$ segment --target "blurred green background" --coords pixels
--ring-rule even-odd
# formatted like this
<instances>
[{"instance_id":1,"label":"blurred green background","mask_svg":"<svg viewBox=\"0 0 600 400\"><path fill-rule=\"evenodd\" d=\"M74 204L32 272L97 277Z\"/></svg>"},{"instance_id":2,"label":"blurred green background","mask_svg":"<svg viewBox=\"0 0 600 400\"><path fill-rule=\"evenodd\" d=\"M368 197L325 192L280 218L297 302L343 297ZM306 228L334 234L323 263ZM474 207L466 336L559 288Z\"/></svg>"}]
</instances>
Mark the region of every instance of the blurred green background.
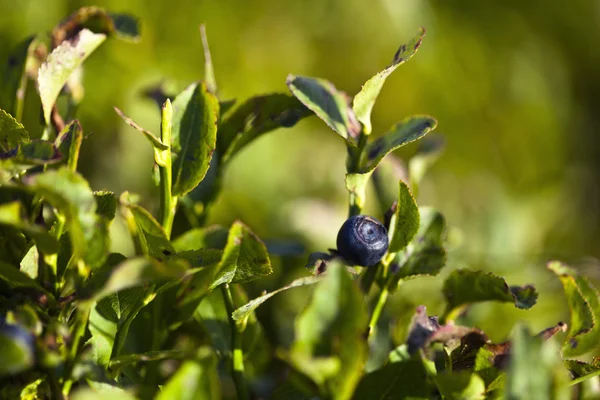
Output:
<instances>
[{"instance_id":1,"label":"blurred green background","mask_svg":"<svg viewBox=\"0 0 600 400\"><path fill-rule=\"evenodd\" d=\"M599 191L600 143L596 135L600 120L600 54L593 43L600 32L600 4L589 0L530 2L515 0L496 1L356 0L232 0L204 1L120 0L97 2L66 0L0 0L0 57L3 61L12 47L31 34L46 32L80 6L93 5L138 16L142 24L142 41L136 45L109 39L85 64L84 80L86 95L78 114L88 139L84 142L81 169L95 190L129 191L141 194L143 204L154 210L159 200L151 179L152 151L144 138L120 120L111 107L117 106L143 126L158 133L159 114L155 104L141 95L144 89L163 81L179 88L203 77L203 59L198 24L206 23L221 98L243 100L257 93L288 92L284 82L288 73L324 77L349 94L357 93L364 81L389 63L398 46L411 38L422 24L428 31L418 54L389 78L372 113L375 135L411 114L431 114L439 120L437 132L446 139L446 151L427 176L418 196L419 205L431 205L443 211L449 222L450 265L440 277L411 280L392 300L385 321L401 340L403 321L416 304L425 304L433 314L443 312L441 282L451 267L480 268L506 276L510 284L534 283L540 291L539 304L526 313L508 305L485 304L474 307L463 322L480 326L498 341L505 338L514 322L526 318L534 329L542 329L568 316L559 281L544 268L545 262L556 257L572 264L594 278L599 277ZM276 258L274 278L251 287L252 294L284 284L301 273L308 252L335 246L335 236L348 211L344 181L346 150L342 139L313 117L289 129L277 131L258 140L237 156L225 175L224 191L210 215L210 222L228 224L239 217L265 240L300 240L307 252L302 256ZM305 291L298 289L259 310L259 316L284 343L292 330L291 319L306 303ZM121 223L113 226L113 250L132 252ZM38 104L30 100L24 125L32 132L40 131ZM407 160L417 147L414 143L396 154ZM371 195L367 210L381 216Z\"/></svg>"}]
</instances>

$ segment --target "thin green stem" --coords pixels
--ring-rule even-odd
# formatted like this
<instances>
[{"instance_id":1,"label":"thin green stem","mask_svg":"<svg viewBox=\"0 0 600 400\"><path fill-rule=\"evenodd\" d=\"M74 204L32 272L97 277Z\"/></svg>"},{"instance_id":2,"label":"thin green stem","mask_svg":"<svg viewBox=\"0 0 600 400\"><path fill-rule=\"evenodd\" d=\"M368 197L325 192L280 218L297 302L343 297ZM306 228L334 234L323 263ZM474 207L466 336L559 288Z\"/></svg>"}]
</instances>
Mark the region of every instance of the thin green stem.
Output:
<instances>
[{"instance_id":1,"label":"thin green stem","mask_svg":"<svg viewBox=\"0 0 600 400\"><path fill-rule=\"evenodd\" d=\"M71 377L77 358L82 338L84 337L91 309L89 306L81 306L77 311L75 326L72 335L72 344L69 353L67 362L65 366L65 370L63 384L63 389L62 391L65 397L68 397L70 391L73 383L72 377Z\"/></svg>"},{"instance_id":2,"label":"thin green stem","mask_svg":"<svg viewBox=\"0 0 600 400\"><path fill-rule=\"evenodd\" d=\"M232 338L232 376L235 384L238 397L239 400L249 400L249 394L244 375L243 353L242 344L242 335L235 321L232 317L235 308L229 284L220 285L228 316Z\"/></svg>"},{"instance_id":3,"label":"thin green stem","mask_svg":"<svg viewBox=\"0 0 600 400\"><path fill-rule=\"evenodd\" d=\"M377 302L369 323L369 338L374 334L377 324L387 300L389 292L387 287L384 287L379 293Z\"/></svg>"},{"instance_id":4,"label":"thin green stem","mask_svg":"<svg viewBox=\"0 0 600 400\"><path fill-rule=\"evenodd\" d=\"M600 370L598 370L591 373L580 377L573 380L569 383L569 386L574 386L587 380L597 376L600 376Z\"/></svg>"},{"instance_id":5,"label":"thin green stem","mask_svg":"<svg viewBox=\"0 0 600 400\"><path fill-rule=\"evenodd\" d=\"M170 148L166 150L161 150L155 149L156 154L156 158L160 159L159 165L160 179L160 218L161 224L164 229L166 234L170 239L174 219L177 206L178 198L172 195L172 168L171 149L172 109L171 103L168 98L164 104L162 109L161 128L161 141Z\"/></svg>"}]
</instances>

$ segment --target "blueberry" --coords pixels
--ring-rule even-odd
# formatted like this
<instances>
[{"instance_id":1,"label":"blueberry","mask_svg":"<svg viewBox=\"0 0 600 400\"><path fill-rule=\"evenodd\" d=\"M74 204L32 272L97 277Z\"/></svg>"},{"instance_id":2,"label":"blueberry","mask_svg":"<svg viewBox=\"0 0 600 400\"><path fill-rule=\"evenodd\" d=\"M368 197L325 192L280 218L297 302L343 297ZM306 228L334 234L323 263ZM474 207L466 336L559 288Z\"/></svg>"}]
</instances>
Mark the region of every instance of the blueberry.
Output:
<instances>
[{"instance_id":1,"label":"blueberry","mask_svg":"<svg viewBox=\"0 0 600 400\"><path fill-rule=\"evenodd\" d=\"M387 232L386 228L378 221L372 217L361 215L349 217L341 227L337 237L337 250L345 259L355 265L364 266L371 266L379 262L386 252L389 244Z\"/></svg>"}]
</instances>

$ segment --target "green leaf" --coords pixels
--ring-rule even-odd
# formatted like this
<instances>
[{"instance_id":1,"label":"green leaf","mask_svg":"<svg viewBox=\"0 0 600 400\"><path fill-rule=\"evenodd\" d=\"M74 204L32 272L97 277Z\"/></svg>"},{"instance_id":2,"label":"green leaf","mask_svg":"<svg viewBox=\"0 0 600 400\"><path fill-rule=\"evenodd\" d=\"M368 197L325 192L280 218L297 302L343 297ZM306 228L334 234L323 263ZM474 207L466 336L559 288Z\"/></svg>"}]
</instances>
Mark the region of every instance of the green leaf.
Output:
<instances>
[{"instance_id":1,"label":"green leaf","mask_svg":"<svg viewBox=\"0 0 600 400\"><path fill-rule=\"evenodd\" d=\"M115 218L117 205L117 199L114 193L109 191L94 191L93 194L96 201L97 205L96 213L104 218L109 221L113 220Z\"/></svg>"},{"instance_id":2,"label":"green leaf","mask_svg":"<svg viewBox=\"0 0 600 400\"><path fill-rule=\"evenodd\" d=\"M73 35L83 28L86 28L95 33L102 33L129 42L137 42L141 39L139 23L138 19L128 14L117 14L108 12L100 7L92 6L88 7L83 7L73 13L53 30L52 34L54 43L56 44L60 43Z\"/></svg>"},{"instance_id":3,"label":"green leaf","mask_svg":"<svg viewBox=\"0 0 600 400\"><path fill-rule=\"evenodd\" d=\"M0 109L6 110L10 114L14 115L20 120L19 112L17 104L19 103L18 97L20 97L22 102L25 94L23 82L26 82L25 72L28 57L31 45L36 37L32 36L19 43L9 54L7 62L1 72L0 87Z\"/></svg>"},{"instance_id":4,"label":"green leaf","mask_svg":"<svg viewBox=\"0 0 600 400\"><path fill-rule=\"evenodd\" d=\"M425 35L425 29L421 27L414 38L409 42L401 46L395 54L391 64L382 71L375 75L364 84L361 90L355 97L353 103L353 108L359 121L363 124L366 134L371 133L371 112L377 98L388 76L399 66L410 59L417 51L421 44L422 39Z\"/></svg>"},{"instance_id":5,"label":"green leaf","mask_svg":"<svg viewBox=\"0 0 600 400\"><path fill-rule=\"evenodd\" d=\"M84 388L76 390L69 398L73 400L105 400L109 397L112 400L137 400L138 398L134 395L116 386L105 384L95 383L92 388Z\"/></svg>"},{"instance_id":6,"label":"green leaf","mask_svg":"<svg viewBox=\"0 0 600 400\"><path fill-rule=\"evenodd\" d=\"M332 261L323 280L318 283L308 306L298 317L295 324L295 339L289 356L291 362L296 369L312 379L321 389L323 395L338 399L346 399L350 397L360 379L362 368L367 358L367 342L365 338L367 323L367 314L362 294L357 284L350 276L342 262Z\"/></svg>"},{"instance_id":7,"label":"green leaf","mask_svg":"<svg viewBox=\"0 0 600 400\"><path fill-rule=\"evenodd\" d=\"M557 348L552 341L544 342L540 337L532 336L528 329L519 324L514 331L512 340L511 355L506 381L505 398L510 399L526 399L530 400L555 399L570 399L569 390L566 384L568 379Z\"/></svg>"},{"instance_id":8,"label":"green leaf","mask_svg":"<svg viewBox=\"0 0 600 400\"><path fill-rule=\"evenodd\" d=\"M389 253L394 253L404 249L412 240L419 230L420 218L418 207L408 187L403 181L399 181L399 188L398 201L392 224L393 228L390 233Z\"/></svg>"},{"instance_id":9,"label":"green leaf","mask_svg":"<svg viewBox=\"0 0 600 400\"><path fill-rule=\"evenodd\" d=\"M182 251L200 249L224 249L226 245L228 236L228 229L218 225L214 225L203 228L196 228L187 231L173 241L173 245L176 251L180 252Z\"/></svg>"},{"instance_id":10,"label":"green leaf","mask_svg":"<svg viewBox=\"0 0 600 400\"><path fill-rule=\"evenodd\" d=\"M59 210L66 219L66 224L73 249L73 255L76 260L83 259L89 266L94 267L100 265L106 258L108 247L108 227L105 221L96 214L97 203L87 181L82 176L64 167L57 170L51 170L35 175L30 176L25 179L25 183L28 188L41 196Z\"/></svg>"},{"instance_id":11,"label":"green leaf","mask_svg":"<svg viewBox=\"0 0 600 400\"><path fill-rule=\"evenodd\" d=\"M420 216L419 228L414 238L405 250L398 253L390 265L392 271L396 271L390 282L389 289L396 290L399 281L405 279L417 276L428 275L433 276L437 275L444 266L446 261L446 252L443 241L446 225L444 217L437 211L428 207L419 208Z\"/></svg>"},{"instance_id":12,"label":"green leaf","mask_svg":"<svg viewBox=\"0 0 600 400\"><path fill-rule=\"evenodd\" d=\"M0 363L0 377L17 374L30 368L34 365L35 357L34 338L28 331L17 325L12 325L8 324L3 321L0 330L0 354L2 354L2 363Z\"/></svg>"},{"instance_id":13,"label":"green leaf","mask_svg":"<svg viewBox=\"0 0 600 400\"><path fill-rule=\"evenodd\" d=\"M21 202L15 201L16 202L7 203L0 205L0 224L9 225L21 230L33 239L41 252L45 254L55 254L58 250L58 241L50 233L46 231L44 227L32 224L27 221Z\"/></svg>"},{"instance_id":14,"label":"green leaf","mask_svg":"<svg viewBox=\"0 0 600 400\"><path fill-rule=\"evenodd\" d=\"M231 283L248 282L268 275L272 273L271 263L264 243L245 225L241 221L236 221L231 226L221 262L218 267L218 271L215 280L211 286L211 289L223 283Z\"/></svg>"},{"instance_id":15,"label":"green leaf","mask_svg":"<svg viewBox=\"0 0 600 400\"><path fill-rule=\"evenodd\" d=\"M132 203L128 200L129 194L125 193L121 196L122 212L127 222L129 230L133 237L137 252L142 255L148 255L162 260L168 258L171 254L175 253L175 249L168 239L166 233L162 227L147 210L140 206Z\"/></svg>"},{"instance_id":16,"label":"green leaf","mask_svg":"<svg viewBox=\"0 0 600 400\"><path fill-rule=\"evenodd\" d=\"M110 368L122 368L133 364L164 360L177 360L189 358L193 358L195 352L176 350L161 350L159 351L153 351L145 353L123 355L115 358L110 361Z\"/></svg>"},{"instance_id":17,"label":"green leaf","mask_svg":"<svg viewBox=\"0 0 600 400\"><path fill-rule=\"evenodd\" d=\"M40 68L38 75L38 85L42 104L45 123L49 126L52 109L61 90L71 75L106 38L106 34L98 34L94 33L88 29L82 29L76 36L70 39L62 41L52 52Z\"/></svg>"},{"instance_id":18,"label":"green leaf","mask_svg":"<svg viewBox=\"0 0 600 400\"><path fill-rule=\"evenodd\" d=\"M283 287L269 293L263 295L254 299L248 303L243 306L236 309L232 315L232 318L237 321L243 320L249 316L252 312L262 304L275 295L283 291L296 287L314 284L322 280L324 278L321 276L310 276L301 278L295 280L289 284Z\"/></svg>"},{"instance_id":19,"label":"green leaf","mask_svg":"<svg viewBox=\"0 0 600 400\"><path fill-rule=\"evenodd\" d=\"M579 360L572 359L568 360L564 360L566 368L570 371L574 378L578 378L584 376L594 373L600 370L600 359L594 358L591 363L584 362Z\"/></svg>"},{"instance_id":20,"label":"green leaf","mask_svg":"<svg viewBox=\"0 0 600 400\"><path fill-rule=\"evenodd\" d=\"M490 301L508 302L514 304L517 308L528 309L532 307L537 301L537 293L532 285L521 286L509 286L503 278L480 270L476 271L464 269L460 269L452 272L446 279L443 287L443 291L447 304L445 315L447 320L453 320L459 315L463 308L472 303Z\"/></svg>"},{"instance_id":21,"label":"green leaf","mask_svg":"<svg viewBox=\"0 0 600 400\"><path fill-rule=\"evenodd\" d=\"M361 126L349 104L349 99L346 94L336 89L332 83L322 79L290 75L287 77L287 84L291 92L303 104L325 122L331 128L341 136L349 143L356 146L361 132Z\"/></svg>"},{"instance_id":22,"label":"green leaf","mask_svg":"<svg viewBox=\"0 0 600 400\"><path fill-rule=\"evenodd\" d=\"M161 151L170 149L168 145L163 143L158 137L151 132L143 128L130 118L124 114L121 110L116 107L113 108L119 116L129 125L136 130L142 133L152 146L155 151L155 159L156 161L161 158L156 156L156 150Z\"/></svg>"},{"instance_id":23,"label":"green leaf","mask_svg":"<svg viewBox=\"0 0 600 400\"><path fill-rule=\"evenodd\" d=\"M62 160L67 162L67 164L72 171L76 171L79 158L80 149L83 139L83 134L81 124L76 119L75 121L70 122L58 136L55 142L55 145L59 152L67 156Z\"/></svg>"},{"instance_id":24,"label":"green leaf","mask_svg":"<svg viewBox=\"0 0 600 400\"><path fill-rule=\"evenodd\" d=\"M2 109L0 109L0 151L6 153L18 146L21 142L29 141L29 135L21 123L20 123L11 115Z\"/></svg>"},{"instance_id":25,"label":"green leaf","mask_svg":"<svg viewBox=\"0 0 600 400\"><path fill-rule=\"evenodd\" d=\"M294 97L286 94L274 93L251 98L235 109L232 114L223 121L219 127L217 144L219 149L219 153L223 155L223 163L228 160L245 146L265 133L283 127L288 128L293 126L301 119L310 115L310 111L299 101Z\"/></svg>"},{"instance_id":26,"label":"green leaf","mask_svg":"<svg viewBox=\"0 0 600 400\"><path fill-rule=\"evenodd\" d=\"M217 85L215 77L214 69L206 32L206 26L203 24L200 25L200 31L202 43L204 54L204 65L205 69L204 80L206 84L207 88L211 93L216 94L217 90Z\"/></svg>"},{"instance_id":27,"label":"green leaf","mask_svg":"<svg viewBox=\"0 0 600 400\"><path fill-rule=\"evenodd\" d=\"M426 372L421 361L417 355L404 361L389 363L382 367L365 375L360 382L352 398L354 400L376 400L399 399L430 399L433 393L433 389L428 381Z\"/></svg>"},{"instance_id":28,"label":"green leaf","mask_svg":"<svg viewBox=\"0 0 600 400\"><path fill-rule=\"evenodd\" d=\"M55 304L54 296L43 288L40 284L20 270L16 267L0 261L0 277L11 289L32 289L46 295L51 305Z\"/></svg>"},{"instance_id":29,"label":"green leaf","mask_svg":"<svg viewBox=\"0 0 600 400\"><path fill-rule=\"evenodd\" d=\"M461 372L450 373L446 372L436 375L435 380L437 386L444 399L453 400L470 400L485 399L485 383L477 374L466 371L459 371Z\"/></svg>"},{"instance_id":30,"label":"green leaf","mask_svg":"<svg viewBox=\"0 0 600 400\"><path fill-rule=\"evenodd\" d=\"M563 354L567 357L575 357L589 352L598 348L598 344L600 339L600 302L599 293L587 278L579 274L574 270L566 265L556 261L548 263L548 268L557 275L563 286L564 291L570 311L571 317L565 342L563 346Z\"/></svg>"},{"instance_id":31,"label":"green leaf","mask_svg":"<svg viewBox=\"0 0 600 400\"><path fill-rule=\"evenodd\" d=\"M41 140L34 140L21 143L14 149L0 156L0 183L6 182L11 179L19 175L23 175L27 170L39 166L55 164L61 161L62 155L52 142Z\"/></svg>"},{"instance_id":32,"label":"green leaf","mask_svg":"<svg viewBox=\"0 0 600 400\"><path fill-rule=\"evenodd\" d=\"M366 201L366 191L368 182L371 176L371 173L362 174L360 173L350 173L346 174L345 183L346 188L350 195L351 199L351 203L354 204L362 209L365 205Z\"/></svg>"},{"instance_id":33,"label":"green leaf","mask_svg":"<svg viewBox=\"0 0 600 400\"><path fill-rule=\"evenodd\" d=\"M374 170L382 159L389 153L405 145L421 138L437 127L437 121L433 118L429 116L412 116L395 125L387 132L382 136L367 145L362 155L360 172L364 173L369 172Z\"/></svg>"},{"instance_id":34,"label":"green leaf","mask_svg":"<svg viewBox=\"0 0 600 400\"><path fill-rule=\"evenodd\" d=\"M203 348L202 355L198 360L184 362L164 386L155 399L158 400L169 400L173 399L186 400L211 400L221 398L221 392L217 366L217 360L211 349Z\"/></svg>"},{"instance_id":35,"label":"green leaf","mask_svg":"<svg viewBox=\"0 0 600 400\"><path fill-rule=\"evenodd\" d=\"M204 83L200 82L189 86L173 100L172 133L172 192L173 196L181 196L191 191L201 182L208 170L212 156L216 146L217 121L219 113L219 103L217 98L209 92Z\"/></svg>"}]
</instances>

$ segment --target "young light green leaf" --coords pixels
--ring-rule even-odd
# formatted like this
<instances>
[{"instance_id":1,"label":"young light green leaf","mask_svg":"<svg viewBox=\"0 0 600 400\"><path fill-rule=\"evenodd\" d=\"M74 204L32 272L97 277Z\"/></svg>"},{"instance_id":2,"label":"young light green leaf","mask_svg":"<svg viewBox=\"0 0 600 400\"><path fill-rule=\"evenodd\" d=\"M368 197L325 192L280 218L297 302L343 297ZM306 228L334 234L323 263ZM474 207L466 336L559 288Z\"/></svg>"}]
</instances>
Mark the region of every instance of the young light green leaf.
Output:
<instances>
[{"instance_id":1,"label":"young light green leaf","mask_svg":"<svg viewBox=\"0 0 600 400\"><path fill-rule=\"evenodd\" d=\"M568 377L557 348L552 341L543 342L541 338L532 335L526 327L518 325L515 329L513 334L509 366L507 374L505 393L505 399L526 399L530 400L555 399L569 399L569 390L567 385Z\"/></svg>"},{"instance_id":2,"label":"young light green leaf","mask_svg":"<svg viewBox=\"0 0 600 400\"><path fill-rule=\"evenodd\" d=\"M257 308L262 304L275 295L283 291L296 287L314 284L322 280L324 276L310 276L297 279L285 286L256 298L251 301L243 306L236 309L232 315L232 318L237 321L243 320L247 317Z\"/></svg>"},{"instance_id":3,"label":"young light green leaf","mask_svg":"<svg viewBox=\"0 0 600 400\"><path fill-rule=\"evenodd\" d=\"M169 400L173 399L188 400L209 400L221 398L221 392L217 366L217 359L211 349L203 349L204 356L197 360L184 362L164 386L156 398L156 400Z\"/></svg>"},{"instance_id":4,"label":"young light green leaf","mask_svg":"<svg viewBox=\"0 0 600 400\"><path fill-rule=\"evenodd\" d=\"M2 109L0 109L0 152L6 153L14 149L21 143L29 141L29 135L21 123L20 123L11 115Z\"/></svg>"},{"instance_id":5,"label":"young light green leaf","mask_svg":"<svg viewBox=\"0 0 600 400\"><path fill-rule=\"evenodd\" d=\"M263 242L245 225L239 221L235 221L230 228L226 245L223 252L223 256L213 283L211 289L216 287L224 283L231 283L248 282L268 275L272 273L272 269L267 250Z\"/></svg>"},{"instance_id":6,"label":"young light green leaf","mask_svg":"<svg viewBox=\"0 0 600 400\"><path fill-rule=\"evenodd\" d=\"M342 262L332 261L323 280L318 283L309 304L296 320L295 327L295 339L289 356L291 362L296 369L312 379L321 389L325 395L335 399L345 399L350 398L362 375L361 371L367 356L367 342L364 338L367 321L367 314L362 294L357 284L350 276Z\"/></svg>"},{"instance_id":7,"label":"young light green leaf","mask_svg":"<svg viewBox=\"0 0 600 400\"><path fill-rule=\"evenodd\" d=\"M353 146L357 145L361 130L361 126L349 104L349 99L346 94L336 89L332 83L322 79L290 75L287 77L287 85L294 96L303 104L325 122L331 128Z\"/></svg>"},{"instance_id":8,"label":"young light green leaf","mask_svg":"<svg viewBox=\"0 0 600 400\"><path fill-rule=\"evenodd\" d=\"M65 156L62 161L66 161L68 166L72 171L76 171L79 158L80 149L83 139L83 134L81 125L78 120L71 121L58 136L55 142L56 148Z\"/></svg>"},{"instance_id":9,"label":"young light green leaf","mask_svg":"<svg viewBox=\"0 0 600 400\"><path fill-rule=\"evenodd\" d=\"M184 195L192 190L201 182L209 168L211 159L216 146L217 123L219 112L219 102L215 95L209 92L204 83L198 82L189 86L175 98L172 104L173 108L172 125L172 186L172 195L177 196Z\"/></svg>"},{"instance_id":10,"label":"young light green leaf","mask_svg":"<svg viewBox=\"0 0 600 400\"><path fill-rule=\"evenodd\" d=\"M19 101L22 104L25 94L24 85L27 80L25 76L25 70L31 45L34 41L35 36L31 36L20 43L9 53L8 61L4 66L0 73L1 78L0 81L0 108L15 116L17 120L20 120L20 111L18 105Z\"/></svg>"},{"instance_id":11,"label":"young light green leaf","mask_svg":"<svg viewBox=\"0 0 600 400\"><path fill-rule=\"evenodd\" d=\"M478 270L459 269L454 271L446 278L443 288L443 293L447 303L445 314L445 320L454 320L466 306L472 303L491 301L507 302L512 303L518 308L525 309L531 308L537 302L537 293L532 285L518 286L513 286L509 287L505 280L501 277Z\"/></svg>"},{"instance_id":12,"label":"young light green leaf","mask_svg":"<svg viewBox=\"0 0 600 400\"><path fill-rule=\"evenodd\" d=\"M364 84L361 90L355 97L353 103L353 108L359 121L363 124L366 135L371 133L371 112L377 98L388 76L399 66L410 59L417 51L421 44L422 40L425 35L425 29L421 27L414 38L409 43L401 45L395 54L391 64L382 71L375 75Z\"/></svg>"},{"instance_id":13,"label":"young light green leaf","mask_svg":"<svg viewBox=\"0 0 600 400\"><path fill-rule=\"evenodd\" d=\"M435 382L440 392L444 399L453 400L483 400L485 397L485 393L486 389L484 381L477 374L466 371L460 371L451 373L447 372L440 373L435 376Z\"/></svg>"},{"instance_id":14,"label":"young light green leaf","mask_svg":"<svg viewBox=\"0 0 600 400\"><path fill-rule=\"evenodd\" d=\"M586 277L578 274L575 270L557 261L548 263L548 268L557 275L561 282L565 293L570 310L571 318L568 328L567 338L563 346L563 354L567 357L573 357L582 355L598 348L598 342L600 338L600 296L597 290Z\"/></svg>"},{"instance_id":15,"label":"young light green leaf","mask_svg":"<svg viewBox=\"0 0 600 400\"><path fill-rule=\"evenodd\" d=\"M52 109L61 90L71 75L85 60L106 38L106 34L97 34L87 29L82 29L76 36L71 39L62 41L52 52L40 68L38 75L38 85L42 104L45 123L49 126Z\"/></svg>"},{"instance_id":16,"label":"young light green leaf","mask_svg":"<svg viewBox=\"0 0 600 400\"><path fill-rule=\"evenodd\" d=\"M423 362L416 356L403 361L389 363L382 367L365 375L361 380L352 398L354 400L384 400L396 398L401 399L406 399L423 400L431 398L434 389L427 378L427 374L423 366Z\"/></svg>"},{"instance_id":17,"label":"young light green leaf","mask_svg":"<svg viewBox=\"0 0 600 400\"><path fill-rule=\"evenodd\" d=\"M217 90L217 85L215 77L214 69L206 32L206 28L204 24L200 24L200 31L203 49L204 55L205 67L205 71L204 80L206 84L207 88L211 93L216 94Z\"/></svg>"},{"instance_id":18,"label":"young light green leaf","mask_svg":"<svg viewBox=\"0 0 600 400\"><path fill-rule=\"evenodd\" d=\"M445 232L446 224L443 215L434 209L427 207L419 208L420 221L418 230L414 238L403 251L398 252L391 264L390 267L394 274L390 282L389 290L395 290L400 280L423 275L436 276L446 263L446 251L444 247L443 236Z\"/></svg>"},{"instance_id":19,"label":"young light green leaf","mask_svg":"<svg viewBox=\"0 0 600 400\"><path fill-rule=\"evenodd\" d=\"M309 110L295 97L280 93L274 93L250 98L234 110L219 126L217 146L218 144L219 154L223 155L223 162L227 161L245 146L265 133L283 127L288 128L293 126L301 119L311 114Z\"/></svg>"},{"instance_id":20,"label":"young light green leaf","mask_svg":"<svg viewBox=\"0 0 600 400\"><path fill-rule=\"evenodd\" d=\"M142 255L148 255L161 260L166 258L176 252L168 238L163 228L149 212L139 205L131 203L128 199L128 193L123 193L120 201L122 205L121 211L126 221L138 253Z\"/></svg>"},{"instance_id":21,"label":"young light green leaf","mask_svg":"<svg viewBox=\"0 0 600 400\"><path fill-rule=\"evenodd\" d=\"M399 181L399 189L398 200L390 228L390 241L388 253L394 253L404 249L412 240L419 230L420 218L418 207L408 187L403 181Z\"/></svg>"},{"instance_id":22,"label":"young light green leaf","mask_svg":"<svg viewBox=\"0 0 600 400\"><path fill-rule=\"evenodd\" d=\"M108 225L96 213L97 203L87 181L79 174L64 167L57 170L49 170L45 172L27 177L24 182L29 189L42 196L57 209L66 219L66 224L73 248L73 255L76 259L84 259L89 266L94 267L99 265L106 259L108 244Z\"/></svg>"},{"instance_id":23,"label":"young light green leaf","mask_svg":"<svg viewBox=\"0 0 600 400\"><path fill-rule=\"evenodd\" d=\"M382 159L389 153L405 145L421 138L437 127L437 121L433 118L429 116L413 116L395 125L387 132L382 136L367 145L361 161L361 168L360 172L365 173L374 170Z\"/></svg>"},{"instance_id":24,"label":"young light green leaf","mask_svg":"<svg viewBox=\"0 0 600 400\"><path fill-rule=\"evenodd\" d=\"M45 254L55 254L58 250L58 242L46 229L41 226L35 225L29 222L26 218L21 202L15 201L16 202L5 203L0 205L0 224L9 225L21 230L32 238L41 252Z\"/></svg>"},{"instance_id":25,"label":"young light green leaf","mask_svg":"<svg viewBox=\"0 0 600 400\"><path fill-rule=\"evenodd\" d=\"M69 398L72 400L106 400L108 396L112 400L138 400L138 397L116 386L109 385L104 383L94 383L92 386L92 382L88 382L93 388L82 388L75 391Z\"/></svg>"}]
</instances>

